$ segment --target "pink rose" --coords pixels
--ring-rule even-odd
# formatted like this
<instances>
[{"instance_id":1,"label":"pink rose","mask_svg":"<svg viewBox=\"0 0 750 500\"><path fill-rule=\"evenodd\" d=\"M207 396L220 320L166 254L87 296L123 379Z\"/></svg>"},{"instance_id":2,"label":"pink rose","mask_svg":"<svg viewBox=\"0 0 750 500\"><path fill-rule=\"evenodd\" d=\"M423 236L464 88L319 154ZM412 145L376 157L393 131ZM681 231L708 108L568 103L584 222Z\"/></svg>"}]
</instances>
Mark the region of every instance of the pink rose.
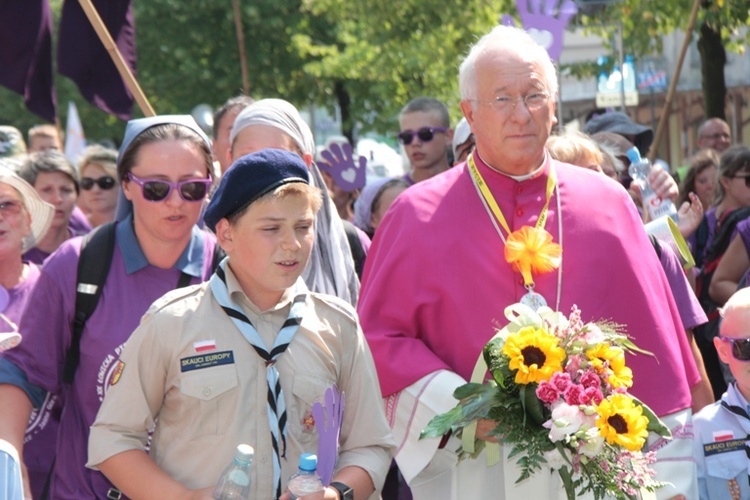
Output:
<instances>
[{"instance_id":1,"label":"pink rose","mask_svg":"<svg viewBox=\"0 0 750 500\"><path fill-rule=\"evenodd\" d=\"M543 403L551 404L558 400L560 395L559 391L551 384L546 381L542 381L539 385L536 390L536 395Z\"/></svg>"},{"instance_id":2,"label":"pink rose","mask_svg":"<svg viewBox=\"0 0 750 500\"><path fill-rule=\"evenodd\" d=\"M569 373L561 372L557 372L552 375L550 382L560 393L565 392L568 387L572 384L571 377Z\"/></svg>"},{"instance_id":3,"label":"pink rose","mask_svg":"<svg viewBox=\"0 0 750 500\"><path fill-rule=\"evenodd\" d=\"M601 386L601 380L599 376L594 371L589 370L582 375L580 379L580 384L586 389L590 388L594 388L599 389Z\"/></svg>"},{"instance_id":4,"label":"pink rose","mask_svg":"<svg viewBox=\"0 0 750 500\"><path fill-rule=\"evenodd\" d=\"M571 384L563 393L566 404L574 406L585 404L585 389L581 385Z\"/></svg>"}]
</instances>

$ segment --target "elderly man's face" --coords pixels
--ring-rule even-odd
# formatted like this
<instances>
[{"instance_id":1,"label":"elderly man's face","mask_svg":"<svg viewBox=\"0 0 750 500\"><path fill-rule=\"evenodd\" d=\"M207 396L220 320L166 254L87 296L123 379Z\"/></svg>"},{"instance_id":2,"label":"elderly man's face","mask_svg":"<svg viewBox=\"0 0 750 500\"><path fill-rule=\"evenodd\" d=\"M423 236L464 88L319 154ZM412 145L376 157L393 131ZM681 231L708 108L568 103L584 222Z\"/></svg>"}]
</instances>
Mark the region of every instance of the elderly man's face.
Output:
<instances>
[{"instance_id":1,"label":"elderly man's face","mask_svg":"<svg viewBox=\"0 0 750 500\"><path fill-rule=\"evenodd\" d=\"M713 121L706 125L697 141L698 148L712 148L721 153L727 149L731 144L731 140L730 129L726 123L719 121Z\"/></svg>"},{"instance_id":2,"label":"elderly man's face","mask_svg":"<svg viewBox=\"0 0 750 500\"><path fill-rule=\"evenodd\" d=\"M556 122L553 90L547 88L546 76L541 63L535 58L513 48L496 47L488 49L478 57L475 66L477 81L477 102L463 101L461 106L474 134L479 153L490 165L507 173L517 175L528 173L540 166L544 158L545 144L552 127ZM512 99L514 105L504 111L494 104L498 98ZM541 94L548 96L541 106L533 105L529 96Z\"/></svg>"}]
</instances>

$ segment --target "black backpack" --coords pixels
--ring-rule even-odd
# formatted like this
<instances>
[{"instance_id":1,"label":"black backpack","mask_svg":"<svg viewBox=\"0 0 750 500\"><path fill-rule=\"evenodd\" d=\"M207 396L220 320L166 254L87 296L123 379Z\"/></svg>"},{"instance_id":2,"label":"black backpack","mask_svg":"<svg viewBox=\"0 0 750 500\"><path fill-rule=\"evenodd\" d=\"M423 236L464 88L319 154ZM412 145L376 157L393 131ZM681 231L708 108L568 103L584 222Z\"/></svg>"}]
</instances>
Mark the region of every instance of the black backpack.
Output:
<instances>
[{"instance_id":1,"label":"black backpack","mask_svg":"<svg viewBox=\"0 0 750 500\"><path fill-rule=\"evenodd\" d=\"M96 309L102 290L107 278L113 257L115 241L115 223L111 222L101 226L84 237L82 244L77 270L75 313L71 343L66 356L63 377L63 381L69 385L73 382L76 370L80 360L80 344L82 333L86 323ZM212 271L216 268L225 255L218 243L215 248L212 263ZM188 286L192 277L182 272L176 288Z\"/></svg>"}]
</instances>

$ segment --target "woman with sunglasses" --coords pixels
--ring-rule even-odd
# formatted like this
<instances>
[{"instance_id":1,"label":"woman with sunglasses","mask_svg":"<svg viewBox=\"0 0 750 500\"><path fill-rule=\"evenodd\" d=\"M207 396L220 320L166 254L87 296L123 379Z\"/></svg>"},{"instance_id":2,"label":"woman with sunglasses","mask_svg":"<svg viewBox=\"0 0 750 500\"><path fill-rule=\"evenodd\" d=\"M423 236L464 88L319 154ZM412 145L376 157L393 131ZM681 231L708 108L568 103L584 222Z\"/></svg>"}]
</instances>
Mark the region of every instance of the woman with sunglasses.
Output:
<instances>
[{"instance_id":1,"label":"woman with sunglasses","mask_svg":"<svg viewBox=\"0 0 750 500\"><path fill-rule=\"evenodd\" d=\"M117 183L116 179L117 173L116 161L117 157L117 151L97 145L86 147L78 164L78 169L81 177L80 184L81 191L78 204L86 214L92 227L97 227L107 222L114 220L118 197Z\"/></svg>"},{"instance_id":2,"label":"woman with sunglasses","mask_svg":"<svg viewBox=\"0 0 750 500\"><path fill-rule=\"evenodd\" d=\"M21 321L22 313L32 290L40 275L39 267L35 264L22 259L23 251L32 247L43 238L51 223L54 215L54 208L42 200L35 189L0 161L0 313L0 339L0 351L13 347L19 340L17 324ZM35 488L41 491L54 455L54 444L57 436L58 418L55 414L54 401L50 400L43 405L44 411L34 413L28 421L23 447L23 455L30 482Z\"/></svg>"},{"instance_id":3,"label":"woman with sunglasses","mask_svg":"<svg viewBox=\"0 0 750 500\"><path fill-rule=\"evenodd\" d=\"M80 342L80 360L70 385L63 382L63 369L72 338L77 282L76 272L79 262L82 238L68 240L46 262L21 322L23 341L0 361L0 436L18 448L23 442L23 430L32 408L38 406L46 393L65 394L56 451L57 455L50 482L50 498L62 500L116 498L117 492L101 473L86 469L88 434L104 395L112 384L116 383L121 366L117 360L124 344L146 310L158 298L176 287L202 282L210 276L215 244L214 237L196 226L211 184L212 155L210 141L190 116L160 116L129 121L118 159L118 175L130 208L129 213L114 225L115 242L111 265L96 308L83 329Z\"/></svg>"},{"instance_id":4,"label":"woman with sunglasses","mask_svg":"<svg viewBox=\"0 0 750 500\"><path fill-rule=\"evenodd\" d=\"M50 228L44 238L24 254L24 258L29 261L40 264L65 241L70 238L87 233L91 229L84 217L83 224L77 224L71 220L75 209L79 193L79 178L76 170L62 153L56 150L50 150L41 152L33 153L28 157L19 171L21 177L35 188L44 201L52 205L55 209L54 217Z\"/></svg>"}]
</instances>

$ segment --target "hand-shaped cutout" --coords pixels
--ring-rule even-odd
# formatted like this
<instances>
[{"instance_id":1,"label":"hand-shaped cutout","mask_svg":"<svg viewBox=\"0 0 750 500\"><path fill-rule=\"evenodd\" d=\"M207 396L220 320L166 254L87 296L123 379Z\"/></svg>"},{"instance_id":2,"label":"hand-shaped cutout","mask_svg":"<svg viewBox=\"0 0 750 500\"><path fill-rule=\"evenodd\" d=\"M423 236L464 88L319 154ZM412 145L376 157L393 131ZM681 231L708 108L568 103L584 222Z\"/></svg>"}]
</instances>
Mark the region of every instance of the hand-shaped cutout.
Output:
<instances>
[{"instance_id":1,"label":"hand-shaped cutout","mask_svg":"<svg viewBox=\"0 0 750 500\"><path fill-rule=\"evenodd\" d=\"M576 3L572 0L516 0L516 4L523 27L535 41L546 49L551 59L556 62L559 58L563 45L563 34L565 28L578 9ZM501 21L503 25L512 26L517 25L510 15L505 15ZM556 13L558 17L554 17Z\"/></svg>"},{"instance_id":2,"label":"hand-shaped cutout","mask_svg":"<svg viewBox=\"0 0 750 500\"><path fill-rule=\"evenodd\" d=\"M320 402L313 403L312 412L318 432L318 459L317 472L325 485L329 484L332 478L338 453L339 436L343 417L345 402L345 393L339 393L335 385L325 391L325 410Z\"/></svg>"},{"instance_id":3,"label":"hand-shaped cutout","mask_svg":"<svg viewBox=\"0 0 750 500\"><path fill-rule=\"evenodd\" d=\"M336 143L332 143L328 149L321 152L323 160L318 163L319 168L331 175L335 183L346 192L350 192L364 187L366 182L366 169L367 159L363 156L359 156L358 160L355 164L352 146L344 142L343 147Z\"/></svg>"}]
</instances>

